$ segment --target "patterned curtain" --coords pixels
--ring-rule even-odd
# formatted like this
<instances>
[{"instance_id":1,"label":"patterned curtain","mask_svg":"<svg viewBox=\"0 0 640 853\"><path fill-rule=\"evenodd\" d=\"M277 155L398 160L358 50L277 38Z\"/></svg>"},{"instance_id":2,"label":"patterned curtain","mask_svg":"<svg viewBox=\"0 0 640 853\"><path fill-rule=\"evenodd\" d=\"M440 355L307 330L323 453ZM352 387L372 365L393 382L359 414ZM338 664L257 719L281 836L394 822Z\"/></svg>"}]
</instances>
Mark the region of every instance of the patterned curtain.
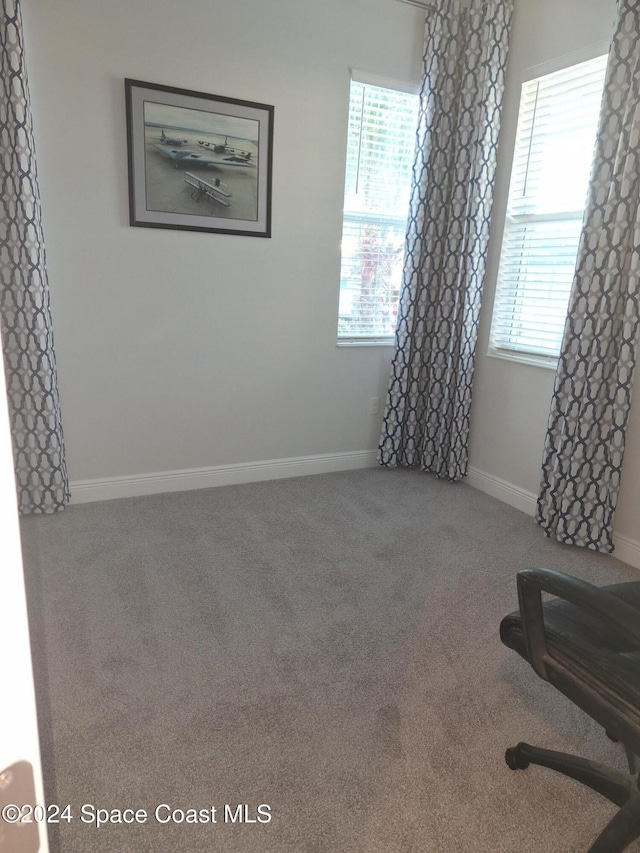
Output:
<instances>
[{"instance_id":1,"label":"patterned curtain","mask_svg":"<svg viewBox=\"0 0 640 853\"><path fill-rule=\"evenodd\" d=\"M24 57L21 14L18 0L1 0L0 49L1 98L0 103L0 318L19 507L21 513L44 513L63 508L69 498L59 406L45 258L29 96Z\"/></svg>"},{"instance_id":2,"label":"patterned curtain","mask_svg":"<svg viewBox=\"0 0 640 853\"><path fill-rule=\"evenodd\" d=\"M430 10L426 22L423 79L402 292L400 299L396 343L378 456L379 463L386 466L416 466L454 481L467 474L469 422L476 341L487 250L501 107L513 0L472 0L467 9L457 0L451 0L444 8Z\"/></svg>"},{"instance_id":3,"label":"patterned curtain","mask_svg":"<svg viewBox=\"0 0 640 853\"><path fill-rule=\"evenodd\" d=\"M536 519L548 535L553 535L560 541L608 553L614 550L612 525L619 488L639 331L640 215L640 7L636 0L619 0L616 24L610 52L590 187L561 353L557 371L543 459L542 482Z\"/></svg>"}]
</instances>

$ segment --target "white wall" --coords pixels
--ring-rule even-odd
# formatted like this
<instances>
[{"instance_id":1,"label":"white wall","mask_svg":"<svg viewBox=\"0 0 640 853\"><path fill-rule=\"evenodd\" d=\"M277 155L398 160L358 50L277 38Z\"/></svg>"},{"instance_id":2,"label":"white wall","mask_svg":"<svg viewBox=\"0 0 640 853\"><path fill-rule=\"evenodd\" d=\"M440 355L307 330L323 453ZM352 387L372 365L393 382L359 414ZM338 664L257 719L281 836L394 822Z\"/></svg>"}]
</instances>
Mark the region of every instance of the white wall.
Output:
<instances>
[{"instance_id":1,"label":"white wall","mask_svg":"<svg viewBox=\"0 0 640 853\"><path fill-rule=\"evenodd\" d=\"M553 370L510 362L487 355L489 331L516 129L521 81L527 69L608 41L611 35L616 4L613 0L516 0L507 76L488 268L481 322L474 400L472 414L471 464L474 468L514 485L525 492L537 494L540 481L540 468L554 377ZM615 522L617 536L640 540L640 412L637 400L630 424L621 492Z\"/></svg>"},{"instance_id":2,"label":"white wall","mask_svg":"<svg viewBox=\"0 0 640 853\"><path fill-rule=\"evenodd\" d=\"M336 339L342 205L350 67L414 83L419 82L423 26L419 9L389 0L124 0L23 0L28 69L32 94L62 408L70 479L81 480L319 454L367 450L376 447L382 418L369 416L369 397L385 397L391 348L337 348ZM129 227L124 92L126 77L275 105L272 239Z\"/></svg>"}]
</instances>

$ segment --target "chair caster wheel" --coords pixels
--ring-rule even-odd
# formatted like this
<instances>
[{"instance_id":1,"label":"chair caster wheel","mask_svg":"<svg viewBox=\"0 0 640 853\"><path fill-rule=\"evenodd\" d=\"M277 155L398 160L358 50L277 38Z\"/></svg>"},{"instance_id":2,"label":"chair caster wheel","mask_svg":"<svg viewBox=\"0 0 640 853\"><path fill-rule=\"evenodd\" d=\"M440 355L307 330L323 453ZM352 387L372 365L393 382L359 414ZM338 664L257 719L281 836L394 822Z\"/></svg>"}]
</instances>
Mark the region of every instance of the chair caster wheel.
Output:
<instances>
[{"instance_id":1,"label":"chair caster wheel","mask_svg":"<svg viewBox=\"0 0 640 853\"><path fill-rule=\"evenodd\" d=\"M526 769L529 767L530 761L521 754L517 746L516 747L508 748L505 753L505 761L509 768L513 770Z\"/></svg>"}]
</instances>

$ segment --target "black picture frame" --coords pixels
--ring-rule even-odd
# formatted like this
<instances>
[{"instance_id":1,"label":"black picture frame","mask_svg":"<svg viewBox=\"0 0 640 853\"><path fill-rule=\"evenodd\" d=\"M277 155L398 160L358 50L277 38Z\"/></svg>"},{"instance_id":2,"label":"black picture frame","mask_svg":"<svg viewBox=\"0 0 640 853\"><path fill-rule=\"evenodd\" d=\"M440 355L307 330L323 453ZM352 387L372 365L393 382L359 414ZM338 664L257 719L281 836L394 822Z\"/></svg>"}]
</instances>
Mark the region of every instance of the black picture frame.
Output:
<instances>
[{"instance_id":1,"label":"black picture frame","mask_svg":"<svg viewBox=\"0 0 640 853\"><path fill-rule=\"evenodd\" d=\"M271 207L274 106L134 80L126 78L125 83L128 159L130 226L177 229L263 237L271 237Z\"/></svg>"}]
</instances>

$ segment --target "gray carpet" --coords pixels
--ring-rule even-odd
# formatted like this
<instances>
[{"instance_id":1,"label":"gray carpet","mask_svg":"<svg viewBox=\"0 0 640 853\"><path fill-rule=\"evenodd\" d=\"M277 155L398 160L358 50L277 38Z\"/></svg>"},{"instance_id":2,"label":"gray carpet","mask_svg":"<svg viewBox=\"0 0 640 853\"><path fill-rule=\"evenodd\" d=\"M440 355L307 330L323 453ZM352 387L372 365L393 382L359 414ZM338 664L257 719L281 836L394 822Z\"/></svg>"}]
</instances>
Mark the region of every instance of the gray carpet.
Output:
<instances>
[{"instance_id":1,"label":"gray carpet","mask_svg":"<svg viewBox=\"0 0 640 853\"><path fill-rule=\"evenodd\" d=\"M601 584L639 578L638 572L612 558L548 541L529 517L463 484L452 485L413 471L367 470L75 506L58 515L23 519L23 537L48 786L59 804L71 804L75 818L52 839L63 853L94 851L229 851L235 853L394 853L417 851L583 852L617 808L575 782L540 767L514 774L503 762L504 748L522 740L625 766L622 749L498 641L499 619L516 606L515 571L529 565L551 566ZM145 825L92 827L80 821L80 806L147 809ZM175 808L218 809L216 824L157 824L152 811L161 802ZM224 823L224 805L247 804L252 818L259 803L271 806L270 824Z\"/></svg>"}]
</instances>

